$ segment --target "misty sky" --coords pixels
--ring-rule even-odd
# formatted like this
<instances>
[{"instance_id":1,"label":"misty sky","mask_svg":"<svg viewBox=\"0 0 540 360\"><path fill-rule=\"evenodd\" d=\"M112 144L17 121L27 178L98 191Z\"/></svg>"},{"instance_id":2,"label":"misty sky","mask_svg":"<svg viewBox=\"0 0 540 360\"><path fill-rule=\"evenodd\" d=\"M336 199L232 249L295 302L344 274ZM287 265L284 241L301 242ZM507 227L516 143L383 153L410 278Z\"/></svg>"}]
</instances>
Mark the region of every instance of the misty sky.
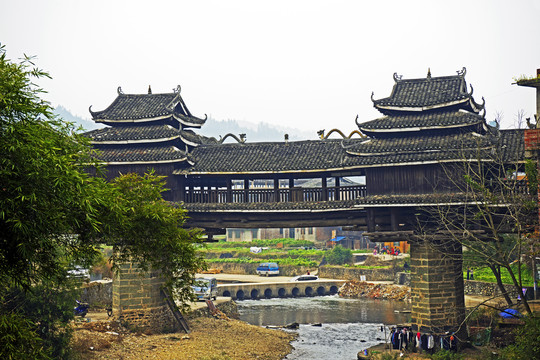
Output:
<instances>
[{"instance_id":1,"label":"misty sky","mask_svg":"<svg viewBox=\"0 0 540 360\"><path fill-rule=\"evenodd\" d=\"M53 79L39 82L48 92L46 97L54 106L62 105L77 115L90 119L88 107L95 111L102 110L115 99L117 86L122 86L124 93L145 93L150 84L154 93L170 92L180 83L185 103L194 115L204 117L205 113L219 120L234 119L256 123L261 122L313 131L336 128L349 132L357 128L354 122L357 113L361 122L382 116L373 108L370 96L373 90L376 99L388 96L394 83L392 75L396 72L406 78L425 77L429 67L433 76L453 75L463 67L467 68L466 81L473 85L475 100L480 103L485 96L488 122L502 112L504 128L513 127L519 109L530 117L535 111L535 90L512 85L513 77L535 74L540 65L540 0L433 1L278 1L118 1L106 0L78 1L0 0L0 42L6 46L8 59L17 59L24 53L37 56L36 65L50 72Z\"/></svg>"}]
</instances>

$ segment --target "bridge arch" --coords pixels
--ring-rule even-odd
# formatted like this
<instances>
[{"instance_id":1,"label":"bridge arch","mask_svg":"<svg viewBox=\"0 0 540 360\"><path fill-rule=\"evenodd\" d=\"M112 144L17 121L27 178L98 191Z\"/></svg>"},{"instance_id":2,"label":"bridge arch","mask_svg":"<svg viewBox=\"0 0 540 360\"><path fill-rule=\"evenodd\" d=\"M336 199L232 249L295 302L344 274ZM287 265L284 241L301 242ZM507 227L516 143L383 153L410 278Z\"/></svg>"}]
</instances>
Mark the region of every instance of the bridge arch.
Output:
<instances>
[{"instance_id":1,"label":"bridge arch","mask_svg":"<svg viewBox=\"0 0 540 360\"><path fill-rule=\"evenodd\" d=\"M326 294L325 288L323 286L319 286L316 291L318 292L316 293L320 296L322 296Z\"/></svg>"},{"instance_id":2,"label":"bridge arch","mask_svg":"<svg viewBox=\"0 0 540 360\"><path fill-rule=\"evenodd\" d=\"M264 297L267 298L271 298L272 296L272 290L270 288L266 288L268 289L265 289L264 293Z\"/></svg>"},{"instance_id":3,"label":"bridge arch","mask_svg":"<svg viewBox=\"0 0 540 360\"><path fill-rule=\"evenodd\" d=\"M300 295L300 291L298 287L294 287L291 292L292 296L295 297L299 296Z\"/></svg>"},{"instance_id":4,"label":"bridge arch","mask_svg":"<svg viewBox=\"0 0 540 360\"><path fill-rule=\"evenodd\" d=\"M305 291L304 291L306 296L312 296L313 294L313 288L309 286L308 285L305 289Z\"/></svg>"},{"instance_id":5,"label":"bridge arch","mask_svg":"<svg viewBox=\"0 0 540 360\"><path fill-rule=\"evenodd\" d=\"M236 298L239 300L243 300L245 295L243 290L238 290L236 293Z\"/></svg>"},{"instance_id":6,"label":"bridge arch","mask_svg":"<svg viewBox=\"0 0 540 360\"><path fill-rule=\"evenodd\" d=\"M255 289L252 289L250 293L250 298L254 300L258 299L259 295L259 290Z\"/></svg>"},{"instance_id":7,"label":"bridge arch","mask_svg":"<svg viewBox=\"0 0 540 360\"><path fill-rule=\"evenodd\" d=\"M333 295L338 293L338 287L336 286L331 286L329 292L329 293Z\"/></svg>"},{"instance_id":8,"label":"bridge arch","mask_svg":"<svg viewBox=\"0 0 540 360\"><path fill-rule=\"evenodd\" d=\"M286 295L286 290L283 288L279 288L278 291L278 296L281 297L285 297Z\"/></svg>"},{"instance_id":9,"label":"bridge arch","mask_svg":"<svg viewBox=\"0 0 540 360\"><path fill-rule=\"evenodd\" d=\"M231 295L230 291L226 290L225 290L222 295L222 296L227 297L231 297Z\"/></svg>"}]
</instances>

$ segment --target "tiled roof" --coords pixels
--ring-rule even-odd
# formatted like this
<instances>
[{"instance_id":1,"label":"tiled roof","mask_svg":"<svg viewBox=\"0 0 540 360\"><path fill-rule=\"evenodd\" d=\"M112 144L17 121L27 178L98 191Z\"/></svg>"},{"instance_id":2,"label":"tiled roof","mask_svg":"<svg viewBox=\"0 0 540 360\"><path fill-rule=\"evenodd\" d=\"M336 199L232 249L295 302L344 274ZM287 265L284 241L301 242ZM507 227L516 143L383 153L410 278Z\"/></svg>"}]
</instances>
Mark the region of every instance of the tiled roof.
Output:
<instances>
[{"instance_id":1,"label":"tiled roof","mask_svg":"<svg viewBox=\"0 0 540 360\"><path fill-rule=\"evenodd\" d=\"M90 138L94 143L98 144L101 142L129 141L156 140L162 139L167 140L171 138L180 136L178 130L171 126L162 124L163 125L149 125L127 126L123 126L117 125L113 127L107 127L87 132L84 135Z\"/></svg>"},{"instance_id":2,"label":"tiled roof","mask_svg":"<svg viewBox=\"0 0 540 360\"><path fill-rule=\"evenodd\" d=\"M246 172L270 172L325 169L338 166L347 156L341 147L341 140L315 140L311 141L288 142L231 144L209 145L202 145L194 149L191 153L191 160L196 164L187 172L229 172L241 173Z\"/></svg>"},{"instance_id":3,"label":"tiled roof","mask_svg":"<svg viewBox=\"0 0 540 360\"><path fill-rule=\"evenodd\" d=\"M500 131L500 139L471 134L462 134L385 139L323 140L293 142L202 145L194 149L190 155L194 165L180 173L187 174L216 173L269 173L335 170L368 167L383 165L394 165L417 164L429 162L461 160L464 154L463 149L470 149L469 153L476 151L478 145L491 150L495 143L506 145L504 149L506 156L517 152L523 156L523 130Z\"/></svg>"},{"instance_id":4,"label":"tiled roof","mask_svg":"<svg viewBox=\"0 0 540 360\"><path fill-rule=\"evenodd\" d=\"M455 76L433 77L429 76L425 78L417 79L402 79L394 74L395 83L391 94L389 97L376 100L373 100L374 106L383 112L386 110L403 110L407 111L415 109L428 109L448 106L471 101L476 105L472 99L471 93L467 93L467 86L464 77L465 72L463 71Z\"/></svg>"},{"instance_id":5,"label":"tiled roof","mask_svg":"<svg viewBox=\"0 0 540 360\"><path fill-rule=\"evenodd\" d=\"M182 140L184 140L190 144L200 144L203 142L203 138L199 135L195 134L196 133L190 130L180 130L179 133L180 135Z\"/></svg>"},{"instance_id":6,"label":"tiled roof","mask_svg":"<svg viewBox=\"0 0 540 360\"><path fill-rule=\"evenodd\" d=\"M483 117L474 113L467 111L462 110L458 111L438 112L407 113L402 115L390 115L370 121L358 124L360 131L364 132L367 134L371 132L396 132L405 130L414 131L414 129L421 130L456 128L480 124L485 121Z\"/></svg>"},{"instance_id":7,"label":"tiled roof","mask_svg":"<svg viewBox=\"0 0 540 360\"><path fill-rule=\"evenodd\" d=\"M198 127L205 123L205 119L200 119L192 116L183 101L179 93L149 94L124 94L119 92L117 98L105 110L94 112L90 110L94 121L106 123L115 122L129 122L153 119L161 119L173 116L183 123Z\"/></svg>"},{"instance_id":8,"label":"tiled roof","mask_svg":"<svg viewBox=\"0 0 540 360\"><path fill-rule=\"evenodd\" d=\"M145 163L168 162L181 162L187 160L187 156L186 153L173 146L163 147L158 146L150 147L125 146L120 148L100 148L98 154L97 158L106 163Z\"/></svg>"},{"instance_id":9,"label":"tiled roof","mask_svg":"<svg viewBox=\"0 0 540 360\"><path fill-rule=\"evenodd\" d=\"M403 156L407 154L420 154L426 151L431 157L436 152L441 153L442 157L453 156L453 152L473 149L471 150L490 148L494 146L490 137L480 135L473 133L467 133L465 134L439 135L429 136L415 136L385 139L368 139L354 144L347 148L347 153L352 155L367 156L386 156L390 155L397 156Z\"/></svg>"}]
</instances>

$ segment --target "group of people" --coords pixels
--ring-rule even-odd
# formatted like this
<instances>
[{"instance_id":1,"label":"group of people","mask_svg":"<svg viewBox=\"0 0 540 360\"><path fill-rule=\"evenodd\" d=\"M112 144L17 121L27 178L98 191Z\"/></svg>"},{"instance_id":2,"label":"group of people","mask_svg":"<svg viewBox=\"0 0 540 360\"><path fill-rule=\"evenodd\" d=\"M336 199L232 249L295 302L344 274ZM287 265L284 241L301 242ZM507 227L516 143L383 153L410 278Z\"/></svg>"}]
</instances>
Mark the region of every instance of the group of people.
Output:
<instances>
[{"instance_id":1,"label":"group of people","mask_svg":"<svg viewBox=\"0 0 540 360\"><path fill-rule=\"evenodd\" d=\"M379 246L375 247L373 251L373 255L382 254L396 255L396 256L400 254L400 249L396 247L384 246L383 245L379 251Z\"/></svg>"},{"instance_id":2,"label":"group of people","mask_svg":"<svg viewBox=\"0 0 540 360\"><path fill-rule=\"evenodd\" d=\"M406 327L392 327L390 335L390 340L393 348L401 351L416 352L424 351L433 354L436 344L442 349L456 351L457 349L457 340L454 334L447 333L441 336L435 335L431 333L423 334L411 331Z\"/></svg>"}]
</instances>

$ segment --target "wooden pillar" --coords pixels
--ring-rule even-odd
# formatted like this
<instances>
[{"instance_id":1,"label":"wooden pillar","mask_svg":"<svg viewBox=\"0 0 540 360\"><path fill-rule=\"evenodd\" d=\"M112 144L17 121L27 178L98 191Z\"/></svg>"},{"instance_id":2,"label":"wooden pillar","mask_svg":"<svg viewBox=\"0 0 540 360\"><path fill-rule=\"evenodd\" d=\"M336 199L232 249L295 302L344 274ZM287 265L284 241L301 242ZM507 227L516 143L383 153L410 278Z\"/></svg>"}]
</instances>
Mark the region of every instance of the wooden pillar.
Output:
<instances>
[{"instance_id":1,"label":"wooden pillar","mask_svg":"<svg viewBox=\"0 0 540 360\"><path fill-rule=\"evenodd\" d=\"M244 179L244 202L249 202L249 179Z\"/></svg>"},{"instance_id":2,"label":"wooden pillar","mask_svg":"<svg viewBox=\"0 0 540 360\"><path fill-rule=\"evenodd\" d=\"M411 243L411 315L412 328L414 332L441 334L447 332L457 332L458 338L463 341L466 337L466 328L463 323L465 318L464 286L462 268L462 245L450 238L429 241L424 239L419 239Z\"/></svg>"},{"instance_id":3,"label":"wooden pillar","mask_svg":"<svg viewBox=\"0 0 540 360\"><path fill-rule=\"evenodd\" d=\"M226 181L226 187L227 191L226 196L226 202L231 203L233 202L232 187L232 180L231 178L227 178Z\"/></svg>"},{"instance_id":4,"label":"wooden pillar","mask_svg":"<svg viewBox=\"0 0 540 360\"><path fill-rule=\"evenodd\" d=\"M335 201L340 200L340 177L335 177Z\"/></svg>"},{"instance_id":5,"label":"wooden pillar","mask_svg":"<svg viewBox=\"0 0 540 360\"><path fill-rule=\"evenodd\" d=\"M328 201L328 193L327 184L327 180L326 176L323 176L321 180L322 194L322 201Z\"/></svg>"},{"instance_id":6,"label":"wooden pillar","mask_svg":"<svg viewBox=\"0 0 540 360\"><path fill-rule=\"evenodd\" d=\"M279 180L278 178L274 178L274 201L276 202L280 202L279 185Z\"/></svg>"}]
</instances>

